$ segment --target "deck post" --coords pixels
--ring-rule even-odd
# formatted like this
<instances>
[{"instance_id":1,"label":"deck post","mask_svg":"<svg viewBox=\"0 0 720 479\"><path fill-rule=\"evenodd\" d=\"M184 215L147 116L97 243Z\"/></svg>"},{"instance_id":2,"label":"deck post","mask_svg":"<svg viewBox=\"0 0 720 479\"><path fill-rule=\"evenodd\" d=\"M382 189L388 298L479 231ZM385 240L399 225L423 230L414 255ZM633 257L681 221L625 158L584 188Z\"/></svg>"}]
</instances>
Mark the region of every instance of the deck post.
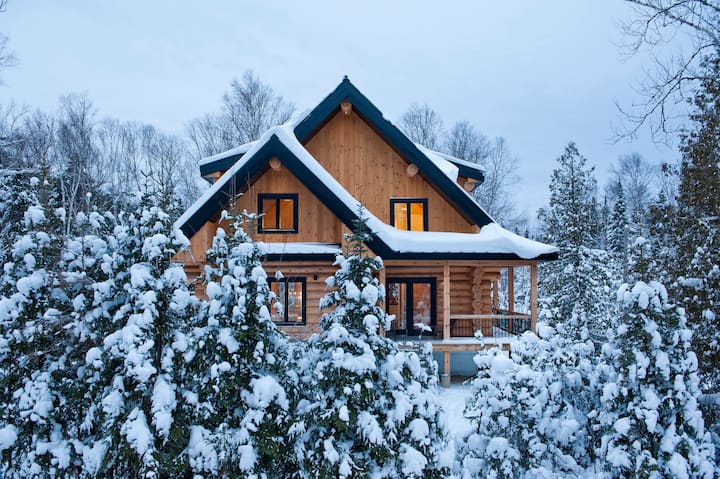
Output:
<instances>
[{"instance_id":1,"label":"deck post","mask_svg":"<svg viewBox=\"0 0 720 479\"><path fill-rule=\"evenodd\" d=\"M450 329L450 267L448 262L446 262L443 267L443 331L442 335L443 339L450 339L451 332Z\"/></svg>"},{"instance_id":2,"label":"deck post","mask_svg":"<svg viewBox=\"0 0 720 479\"><path fill-rule=\"evenodd\" d=\"M443 266L443 339L450 339L450 270L450 266L447 261ZM441 386L449 387L451 382L450 361L450 351L443 351L443 373L440 379Z\"/></svg>"},{"instance_id":3,"label":"deck post","mask_svg":"<svg viewBox=\"0 0 720 479\"><path fill-rule=\"evenodd\" d=\"M509 325L509 330L514 332L513 325L513 315L515 311L514 281L514 267L509 265L508 270L508 309L510 314Z\"/></svg>"},{"instance_id":4,"label":"deck post","mask_svg":"<svg viewBox=\"0 0 720 479\"><path fill-rule=\"evenodd\" d=\"M441 375L440 382L441 386L446 387L450 387L451 383L450 368L450 351L443 351L443 374Z\"/></svg>"},{"instance_id":5,"label":"deck post","mask_svg":"<svg viewBox=\"0 0 720 479\"><path fill-rule=\"evenodd\" d=\"M492 308L493 314L497 314L499 305L499 281L500 280L496 279L493 282L493 289Z\"/></svg>"},{"instance_id":6,"label":"deck post","mask_svg":"<svg viewBox=\"0 0 720 479\"><path fill-rule=\"evenodd\" d=\"M531 282L530 286L531 300L531 330L533 333L537 333L538 305L538 278L537 263L533 262L530 266L530 278Z\"/></svg>"},{"instance_id":7,"label":"deck post","mask_svg":"<svg viewBox=\"0 0 720 479\"><path fill-rule=\"evenodd\" d=\"M387 304L387 294L388 294L386 282L386 272L384 267L379 270L378 276L379 274L379 281L385 290L385 300L381 302L383 303L383 309L385 309ZM379 330L380 336L385 337L386 333L381 323Z\"/></svg>"}]
</instances>

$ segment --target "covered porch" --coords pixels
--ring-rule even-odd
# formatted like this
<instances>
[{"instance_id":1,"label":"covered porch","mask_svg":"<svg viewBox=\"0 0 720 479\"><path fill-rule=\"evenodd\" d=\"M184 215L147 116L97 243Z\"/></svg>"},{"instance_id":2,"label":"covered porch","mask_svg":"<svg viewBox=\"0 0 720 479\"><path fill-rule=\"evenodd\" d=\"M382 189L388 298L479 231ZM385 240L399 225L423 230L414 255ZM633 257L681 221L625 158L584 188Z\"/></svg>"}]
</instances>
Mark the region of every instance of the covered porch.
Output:
<instances>
[{"instance_id":1,"label":"covered porch","mask_svg":"<svg viewBox=\"0 0 720 479\"><path fill-rule=\"evenodd\" d=\"M391 261L385 261L385 269L380 272L380 281L387 287L386 310L396 317L386 335L400 341L426 341L432 343L434 352L443 354L441 383L449 384L451 371L450 364L451 353L476 351L481 348L494 345L509 349L510 340L526 331L535 331L537 322L537 293L538 285L537 264L536 260L474 261L470 260L440 261Z\"/></svg>"}]
</instances>

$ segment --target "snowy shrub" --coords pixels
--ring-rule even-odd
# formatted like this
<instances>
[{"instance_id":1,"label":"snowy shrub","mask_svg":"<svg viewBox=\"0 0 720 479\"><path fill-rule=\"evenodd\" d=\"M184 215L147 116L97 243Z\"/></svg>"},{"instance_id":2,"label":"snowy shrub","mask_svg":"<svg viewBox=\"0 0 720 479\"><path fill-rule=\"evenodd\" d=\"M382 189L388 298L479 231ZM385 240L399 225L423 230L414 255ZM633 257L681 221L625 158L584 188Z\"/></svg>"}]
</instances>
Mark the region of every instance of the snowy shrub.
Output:
<instances>
[{"instance_id":1,"label":"snowy shrub","mask_svg":"<svg viewBox=\"0 0 720 479\"><path fill-rule=\"evenodd\" d=\"M453 452L448 450L445 425L437 392L437 372L423 367L421 357L429 354L429 350L409 351L399 350L396 343L378 334L378 326L389 327L391 319L376 302L384 298L384 289L372 275L383 267L380 259L367 256L362 243L369 239L365 224L361 221L356 227L347 256L338 256L335 264L339 267L334 277L328 278L328 285L334 289L321 302L322 308L332 308L322 319L322 334L310 339L310 352L299 361L304 398L299 402L297 419L292 431L296 438L295 449L302 466L301 477L417 477L430 478L447 476Z\"/></svg>"},{"instance_id":2,"label":"snowy shrub","mask_svg":"<svg viewBox=\"0 0 720 479\"><path fill-rule=\"evenodd\" d=\"M606 477L663 477L714 478L714 448L704 427L703 418L698 406L699 388L696 356L690 349L691 332L687 329L684 311L670 304L665 288L658 282L637 282L634 286L624 285L617 291L622 313L610 342L602 350L608 362L614 366L617 375L615 381L604 384L601 423L603 427L602 454L605 459Z\"/></svg>"},{"instance_id":3,"label":"snowy shrub","mask_svg":"<svg viewBox=\"0 0 720 479\"><path fill-rule=\"evenodd\" d=\"M594 415L597 405L594 396L596 380L595 371L591 359L592 343L564 343L561 338L549 329L550 335L547 339L528 333L512 344L513 357L496 348L480 351L475 358L479 371L473 382L472 394L466 405L465 414L473 423L473 431L459 442L460 472L463 477L578 477L593 460L593 437L588 419Z\"/></svg>"}]
</instances>

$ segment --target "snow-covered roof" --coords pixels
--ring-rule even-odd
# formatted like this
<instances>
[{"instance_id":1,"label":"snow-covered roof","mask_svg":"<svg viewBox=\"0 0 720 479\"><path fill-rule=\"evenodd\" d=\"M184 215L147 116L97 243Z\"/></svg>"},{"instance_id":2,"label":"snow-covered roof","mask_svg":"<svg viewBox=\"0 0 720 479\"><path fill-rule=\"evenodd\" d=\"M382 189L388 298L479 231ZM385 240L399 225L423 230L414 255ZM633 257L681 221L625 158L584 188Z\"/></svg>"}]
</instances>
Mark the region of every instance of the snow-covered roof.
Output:
<instances>
[{"instance_id":1,"label":"snow-covered roof","mask_svg":"<svg viewBox=\"0 0 720 479\"><path fill-rule=\"evenodd\" d=\"M259 140L255 140L238 146L223 152L203 158L197 163L201 166L204 166L209 164L232 156L242 155L248 152Z\"/></svg>"},{"instance_id":2,"label":"snow-covered roof","mask_svg":"<svg viewBox=\"0 0 720 479\"><path fill-rule=\"evenodd\" d=\"M495 222L484 225L478 233L430 232L420 232L399 230L385 223L362 206L305 148L297 138L292 124L270 128L259 140L253 144L237 162L177 220L176 227L185 230L188 222L222 192L226 186L254 157L262 148L276 142L285 147L316 180L312 183L330 191L339 204L332 202L327 206L336 211L349 212L357 218L357 213L362 210L371 231L380 242L385 257L389 255L399 257L408 254L421 255L461 255L466 258L475 255L511 255L523 259L530 259L557 254L557 248L519 236L503 228ZM291 246L289 242L285 248L307 248L317 254L319 246L304 246L298 242ZM289 168L293 169L292 163L285 161Z\"/></svg>"},{"instance_id":3,"label":"snow-covered roof","mask_svg":"<svg viewBox=\"0 0 720 479\"><path fill-rule=\"evenodd\" d=\"M447 154L432 150L418 143L413 144L430 160L450 179L456 183L459 173L459 166L463 167L467 170L478 172L482 176L485 170L481 165L460 159ZM230 165L220 164L224 160L232 160L236 161L250 150L257 144L259 140L255 140L238 146L223 152L203 158L198 162L201 168L205 169L214 163L218 163L218 170ZM286 123L282 126L292 126L293 128L307 117L311 112L311 110L307 110L294 116Z\"/></svg>"},{"instance_id":4,"label":"snow-covered roof","mask_svg":"<svg viewBox=\"0 0 720 479\"><path fill-rule=\"evenodd\" d=\"M419 143L415 143L415 146L443 172L450 179L455 182L457 181L459 170L454 164L444 158L436 152L425 147Z\"/></svg>"},{"instance_id":5,"label":"snow-covered roof","mask_svg":"<svg viewBox=\"0 0 720 479\"><path fill-rule=\"evenodd\" d=\"M473 162L460 159L448 154L436 151L428 148L418 143L414 143L424 153L429 156L431 155L437 158L435 163L442 161L448 162L454 166L456 171L460 169L457 167L464 167L464 169L476 172L484 176L485 169L482 165ZM455 174L455 180L457 180L457 174Z\"/></svg>"},{"instance_id":6,"label":"snow-covered roof","mask_svg":"<svg viewBox=\"0 0 720 479\"><path fill-rule=\"evenodd\" d=\"M259 242L258 244L261 251L267 255L336 255L342 252L341 248L339 244L327 243L299 242L273 243Z\"/></svg>"}]
</instances>

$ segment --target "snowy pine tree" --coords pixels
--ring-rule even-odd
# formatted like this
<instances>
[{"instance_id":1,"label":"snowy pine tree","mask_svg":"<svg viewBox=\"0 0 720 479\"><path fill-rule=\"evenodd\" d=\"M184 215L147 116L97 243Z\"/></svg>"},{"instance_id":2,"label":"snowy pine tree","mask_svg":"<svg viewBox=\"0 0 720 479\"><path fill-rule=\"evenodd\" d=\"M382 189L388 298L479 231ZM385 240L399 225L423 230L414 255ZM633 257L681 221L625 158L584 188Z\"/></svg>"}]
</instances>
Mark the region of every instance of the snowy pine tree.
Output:
<instances>
[{"instance_id":1,"label":"snowy pine tree","mask_svg":"<svg viewBox=\"0 0 720 479\"><path fill-rule=\"evenodd\" d=\"M327 294L320 304L325 308L334 308L322 318L322 334L311 339L309 357L298 365L303 372L302 387L307 396L298 405L298 421L293 432L297 435L296 450L301 461L303 477L417 477L430 478L447 476L453 453L447 451L446 432L437 393L437 373L425 367L432 362L424 348L418 352L399 350L396 343L378 334L380 326L389 327L391 319L377 303L384 298L384 289L373 275L382 268L381 260L367 255L363 244L369 237L365 223L362 219L356 226L346 256L338 256L335 264L340 266L334 277L328 278L328 286L336 289Z\"/></svg>"},{"instance_id":2,"label":"snowy pine tree","mask_svg":"<svg viewBox=\"0 0 720 479\"><path fill-rule=\"evenodd\" d=\"M230 227L230 234L219 228L207 256L208 263L204 272L205 290L208 296L195 323L191 367L193 378L194 422L187 452L192 470L204 477L289 477L298 470L288 438L288 430L291 425L293 401L296 395L296 374L288 368L288 339L276 329L270 314L272 295L269 288L266 274L261 265L261 250L243 230L243 223L255 219L248 216L231 216L224 212L222 218Z\"/></svg>"},{"instance_id":3,"label":"snowy pine tree","mask_svg":"<svg viewBox=\"0 0 720 479\"><path fill-rule=\"evenodd\" d=\"M19 203L28 206L19 222L3 232L3 246L6 250L0 287L0 414L0 449L2 456L0 475L7 477L60 477L72 473L71 458L73 451L68 432L76 422L67 412L68 371L67 364L74 340L70 303L64 289L73 287L62 275L62 234L63 212L40 200L38 193L39 179L24 173L10 175ZM18 215L16 206L7 206L2 214Z\"/></svg>"},{"instance_id":4,"label":"snowy pine tree","mask_svg":"<svg viewBox=\"0 0 720 479\"><path fill-rule=\"evenodd\" d=\"M137 216L131 215L115 226L112 234L107 238L108 250L100 253L94 280L89 287L89 292L74 298L82 313L82 334L92 345L85 353L85 366L79 373L85 408L77 413L83 419L79 439L85 473L94 476L158 478L176 474L186 469L182 454L189 436L187 421L183 417L185 391L184 387L185 353L188 347L188 339L184 331L193 312L194 298L188 289L182 265L173 261L174 254L188 246L187 239L172 228L169 217L157 207L145 205Z\"/></svg>"},{"instance_id":5,"label":"snowy pine tree","mask_svg":"<svg viewBox=\"0 0 720 479\"><path fill-rule=\"evenodd\" d=\"M687 328L684 311L669 303L665 288L657 282L638 282L632 288L624 284L617 293L622 309L622 314L610 342L604 347L604 355L615 370L616 376L603 384L601 422L604 427L601 452L605 459L605 477L667 477L714 478L714 449L705 430L702 415L698 407L699 389L696 356L690 349L691 332Z\"/></svg>"},{"instance_id":6,"label":"snowy pine tree","mask_svg":"<svg viewBox=\"0 0 720 479\"><path fill-rule=\"evenodd\" d=\"M610 291L610 273L607 252L591 247L597 243L594 218L596 209L594 197L596 186L593 169L585 167L587 160L580 154L574 143L570 143L563 154L558 158L559 166L553 171L550 188L551 195L549 210L541 210L539 218L543 226L545 240L560 247L559 260L542 265L543 274L540 286L540 300L542 307L542 317L564 334L583 340L591 335L598 344L603 341L608 324L608 299Z\"/></svg>"},{"instance_id":7,"label":"snowy pine tree","mask_svg":"<svg viewBox=\"0 0 720 479\"><path fill-rule=\"evenodd\" d=\"M614 200L608 234L608 251L611 253L614 264L614 270L619 274L615 275L625 281L628 273L627 268L628 255L629 231L628 220L622 182L618 179L613 186Z\"/></svg>"},{"instance_id":8,"label":"snowy pine tree","mask_svg":"<svg viewBox=\"0 0 720 479\"><path fill-rule=\"evenodd\" d=\"M683 141L678 202L678 218L676 224L677 261L675 271L678 282L678 296L680 304L686 309L690 326L693 331L693 349L698 352L703 391L716 393L720 391L720 379L718 372L720 365L720 334L715 322L720 312L720 61L716 56L706 63L707 75L694 99L695 112L690 117L694 124L692 129Z\"/></svg>"},{"instance_id":9,"label":"snowy pine tree","mask_svg":"<svg viewBox=\"0 0 720 479\"><path fill-rule=\"evenodd\" d=\"M475 358L479 371L473 382L472 394L466 405L465 414L473 423L473 431L460 441L459 455L462 477L508 477L580 477L584 471L591 470L596 459L595 450L599 444L594 422L599 406L597 386L603 368L596 365L593 342L568 342L551 328L541 327L542 338L528 332L512 344L512 358L499 349L481 350Z\"/></svg>"}]
</instances>

